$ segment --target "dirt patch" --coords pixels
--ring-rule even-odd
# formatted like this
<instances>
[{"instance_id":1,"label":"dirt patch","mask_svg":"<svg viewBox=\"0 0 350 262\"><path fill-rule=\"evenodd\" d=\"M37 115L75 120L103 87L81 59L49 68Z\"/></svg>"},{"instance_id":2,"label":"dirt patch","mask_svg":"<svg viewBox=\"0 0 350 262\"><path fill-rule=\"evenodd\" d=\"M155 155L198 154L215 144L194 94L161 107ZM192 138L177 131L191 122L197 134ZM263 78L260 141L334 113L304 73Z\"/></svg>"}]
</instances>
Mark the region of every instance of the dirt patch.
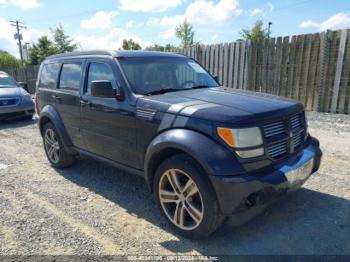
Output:
<instances>
[{"instance_id":1,"label":"dirt patch","mask_svg":"<svg viewBox=\"0 0 350 262\"><path fill-rule=\"evenodd\" d=\"M128 174L92 160L81 160L71 168L59 171L51 168L45 156L39 132L34 121L22 121L0 124L0 255L41 254L53 255L64 254L138 254L142 255L151 254L161 255L178 253L185 254L350 254L350 117L343 115L320 114L308 113L310 134L320 139L324 156L321 168L318 173L312 176L301 190L289 195L275 204L262 214L247 224L237 228L226 224L217 232L206 240L192 241L173 235L161 217L142 178Z\"/></svg>"}]
</instances>

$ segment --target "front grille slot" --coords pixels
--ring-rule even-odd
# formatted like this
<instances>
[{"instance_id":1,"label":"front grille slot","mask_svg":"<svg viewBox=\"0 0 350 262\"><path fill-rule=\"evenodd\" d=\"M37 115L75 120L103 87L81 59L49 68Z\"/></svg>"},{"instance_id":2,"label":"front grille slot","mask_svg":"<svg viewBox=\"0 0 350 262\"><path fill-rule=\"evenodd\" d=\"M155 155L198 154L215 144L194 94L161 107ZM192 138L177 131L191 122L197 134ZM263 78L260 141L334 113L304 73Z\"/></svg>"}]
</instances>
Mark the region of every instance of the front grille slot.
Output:
<instances>
[{"instance_id":1,"label":"front grille slot","mask_svg":"<svg viewBox=\"0 0 350 262\"><path fill-rule=\"evenodd\" d=\"M270 157L274 158L285 154L286 152L287 154L287 141L283 141L272 145L269 145L267 150Z\"/></svg>"},{"instance_id":2,"label":"front grille slot","mask_svg":"<svg viewBox=\"0 0 350 262\"><path fill-rule=\"evenodd\" d=\"M282 134L284 131L284 125L282 121L278 122L277 122L270 124L268 124L264 126L264 133L266 137L270 137L275 135Z\"/></svg>"},{"instance_id":3,"label":"front grille slot","mask_svg":"<svg viewBox=\"0 0 350 262\"><path fill-rule=\"evenodd\" d=\"M299 134L295 134L293 137L293 142L294 148L296 148L300 146L302 142L302 137L303 139L302 133L298 133Z\"/></svg>"},{"instance_id":4,"label":"front grille slot","mask_svg":"<svg viewBox=\"0 0 350 262\"><path fill-rule=\"evenodd\" d=\"M300 114L293 116L291 119L291 126L293 130L298 128L302 126L301 119L301 115Z\"/></svg>"}]
</instances>

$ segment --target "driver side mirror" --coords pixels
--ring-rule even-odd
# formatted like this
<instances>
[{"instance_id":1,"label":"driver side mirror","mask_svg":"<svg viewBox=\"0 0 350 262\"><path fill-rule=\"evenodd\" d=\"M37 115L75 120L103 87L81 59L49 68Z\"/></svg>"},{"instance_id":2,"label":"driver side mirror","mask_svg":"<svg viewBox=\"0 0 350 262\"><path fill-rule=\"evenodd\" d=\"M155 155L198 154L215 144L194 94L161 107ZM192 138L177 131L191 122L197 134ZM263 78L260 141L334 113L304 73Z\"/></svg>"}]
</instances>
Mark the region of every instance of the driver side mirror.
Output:
<instances>
[{"instance_id":1,"label":"driver side mirror","mask_svg":"<svg viewBox=\"0 0 350 262\"><path fill-rule=\"evenodd\" d=\"M29 91L28 86L26 83L22 82L18 82L17 84L20 88L21 87L28 92Z\"/></svg>"},{"instance_id":2,"label":"driver side mirror","mask_svg":"<svg viewBox=\"0 0 350 262\"><path fill-rule=\"evenodd\" d=\"M122 95L118 86L117 89L113 89L112 84L110 81L106 80L100 80L98 81L92 81L91 86L91 95L95 97L111 98L115 98L119 100L122 99Z\"/></svg>"}]
</instances>

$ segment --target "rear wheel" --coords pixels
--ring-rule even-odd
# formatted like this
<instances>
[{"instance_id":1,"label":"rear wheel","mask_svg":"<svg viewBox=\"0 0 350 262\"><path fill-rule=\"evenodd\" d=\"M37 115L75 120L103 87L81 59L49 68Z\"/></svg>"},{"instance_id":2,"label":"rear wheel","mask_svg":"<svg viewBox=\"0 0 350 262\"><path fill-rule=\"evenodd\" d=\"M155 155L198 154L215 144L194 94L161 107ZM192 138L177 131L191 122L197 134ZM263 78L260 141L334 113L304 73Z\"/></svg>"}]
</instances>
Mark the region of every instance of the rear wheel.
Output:
<instances>
[{"instance_id":1,"label":"rear wheel","mask_svg":"<svg viewBox=\"0 0 350 262\"><path fill-rule=\"evenodd\" d=\"M206 175L191 158L185 155L176 155L164 161L157 170L154 181L154 189L156 201L167 221L169 221L172 228L178 233L187 237L193 238L197 238L209 235L219 227L223 221L224 217L220 210L217 202L215 193L211 185L205 177Z\"/></svg>"},{"instance_id":2,"label":"rear wheel","mask_svg":"<svg viewBox=\"0 0 350 262\"><path fill-rule=\"evenodd\" d=\"M75 156L68 153L65 148L58 133L56 128L53 124L49 122L49 123L45 124L43 132L43 141L46 154L49 161L53 167L58 168L63 168L71 166L75 161Z\"/></svg>"}]
</instances>

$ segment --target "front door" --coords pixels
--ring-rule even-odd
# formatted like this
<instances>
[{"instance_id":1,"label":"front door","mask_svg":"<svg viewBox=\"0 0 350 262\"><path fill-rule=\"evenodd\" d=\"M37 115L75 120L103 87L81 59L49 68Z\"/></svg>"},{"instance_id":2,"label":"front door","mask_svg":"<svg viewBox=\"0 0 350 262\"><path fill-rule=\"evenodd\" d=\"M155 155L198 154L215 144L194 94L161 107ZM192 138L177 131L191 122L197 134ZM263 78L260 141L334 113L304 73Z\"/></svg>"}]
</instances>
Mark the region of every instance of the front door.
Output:
<instances>
[{"instance_id":1,"label":"front door","mask_svg":"<svg viewBox=\"0 0 350 262\"><path fill-rule=\"evenodd\" d=\"M127 99L121 101L114 98L109 98L93 97L91 94L91 85L92 81L107 80L112 83L113 89L119 85L116 72L118 69L115 63L111 60L90 59L87 65L87 74L85 87L81 99L81 132L83 136L86 150L90 152L107 158L128 166L133 167L136 160L136 141L135 118L135 111L134 107L130 106Z\"/></svg>"}]
</instances>

